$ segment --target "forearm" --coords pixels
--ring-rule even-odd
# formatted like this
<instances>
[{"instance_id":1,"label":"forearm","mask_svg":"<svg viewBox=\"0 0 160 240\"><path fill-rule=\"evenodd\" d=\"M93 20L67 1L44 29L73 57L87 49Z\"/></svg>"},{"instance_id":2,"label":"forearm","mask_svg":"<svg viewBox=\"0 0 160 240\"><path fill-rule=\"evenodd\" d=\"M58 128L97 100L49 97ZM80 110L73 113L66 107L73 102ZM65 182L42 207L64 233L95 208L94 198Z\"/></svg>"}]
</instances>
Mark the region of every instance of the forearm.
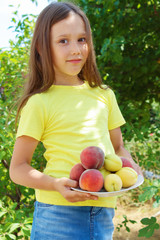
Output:
<instances>
[{"instance_id":1,"label":"forearm","mask_svg":"<svg viewBox=\"0 0 160 240\"><path fill-rule=\"evenodd\" d=\"M143 175L141 169L138 164L136 164L134 160L133 160L131 155L124 147L122 136L121 130L120 127L117 128L109 131L110 135L110 138L112 143L115 150L115 152L118 156L122 156L128 159L131 163L133 167L137 172L139 174Z\"/></svg>"},{"instance_id":2,"label":"forearm","mask_svg":"<svg viewBox=\"0 0 160 240\"><path fill-rule=\"evenodd\" d=\"M27 163L23 163L23 164L16 166L18 167L12 166L11 165L10 172L10 176L13 182L30 188L39 189L50 191L58 191L67 201L72 202L76 202L88 200L97 200L98 198L99 197L86 193L80 193L76 191L73 191L69 188L73 187L77 187L77 182L73 180L66 178L54 178L44 174L33 168L29 165Z\"/></svg>"},{"instance_id":3,"label":"forearm","mask_svg":"<svg viewBox=\"0 0 160 240\"><path fill-rule=\"evenodd\" d=\"M63 177L61 178L56 178L46 175L43 173L35 169L30 165L34 151L35 150L38 143L38 140L35 139L27 136L23 136L18 138L17 138L14 149L13 154L11 161L10 168L10 179L17 184L25 186L30 188L46 190L47 191L56 191L60 193L67 201L72 202L76 202L88 200L93 199L97 199L97 197L87 193L82 193L75 191L71 191L72 186L73 188L77 187L78 183L78 182L68 178Z\"/></svg>"},{"instance_id":4,"label":"forearm","mask_svg":"<svg viewBox=\"0 0 160 240\"><path fill-rule=\"evenodd\" d=\"M132 157L130 153L122 146L118 149L117 149L116 153L118 156L122 156L125 157L129 160L130 160L131 163L135 163L135 162Z\"/></svg>"},{"instance_id":5,"label":"forearm","mask_svg":"<svg viewBox=\"0 0 160 240\"><path fill-rule=\"evenodd\" d=\"M133 159L130 153L122 146L121 147L120 146L118 150L117 148L116 154L119 156L122 156L128 159L131 163L133 167L138 173L139 174L143 175L142 171L140 167Z\"/></svg>"},{"instance_id":6,"label":"forearm","mask_svg":"<svg viewBox=\"0 0 160 240\"><path fill-rule=\"evenodd\" d=\"M56 183L57 179L49 176L35 169L28 164L27 163L23 163L21 164L16 166L12 166L11 164L10 171L10 177L14 183L25 186L30 188L39 189L56 191Z\"/></svg>"}]
</instances>

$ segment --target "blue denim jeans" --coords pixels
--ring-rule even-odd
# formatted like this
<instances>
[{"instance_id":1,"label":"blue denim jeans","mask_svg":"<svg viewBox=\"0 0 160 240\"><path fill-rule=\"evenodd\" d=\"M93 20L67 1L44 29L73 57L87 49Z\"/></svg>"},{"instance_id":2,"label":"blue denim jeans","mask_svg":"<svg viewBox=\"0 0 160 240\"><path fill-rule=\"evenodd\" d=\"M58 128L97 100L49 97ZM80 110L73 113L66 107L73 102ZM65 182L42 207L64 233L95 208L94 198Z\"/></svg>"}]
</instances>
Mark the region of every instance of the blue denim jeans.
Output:
<instances>
[{"instance_id":1,"label":"blue denim jeans","mask_svg":"<svg viewBox=\"0 0 160 240\"><path fill-rule=\"evenodd\" d=\"M65 206L53 205L41 203L36 201L35 204L35 208L32 229L31 236L30 240L112 240L113 230L114 232L114 226L112 220L114 216L114 208L94 207L89 207Z\"/></svg>"}]
</instances>

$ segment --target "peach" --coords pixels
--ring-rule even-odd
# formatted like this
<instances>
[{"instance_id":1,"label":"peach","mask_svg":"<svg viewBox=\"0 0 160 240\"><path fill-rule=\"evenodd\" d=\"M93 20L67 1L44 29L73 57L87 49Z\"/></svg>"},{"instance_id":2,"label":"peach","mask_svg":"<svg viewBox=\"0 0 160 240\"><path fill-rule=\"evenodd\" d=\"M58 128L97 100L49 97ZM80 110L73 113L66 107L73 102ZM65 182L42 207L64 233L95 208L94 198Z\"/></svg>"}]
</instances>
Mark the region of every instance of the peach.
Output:
<instances>
[{"instance_id":1,"label":"peach","mask_svg":"<svg viewBox=\"0 0 160 240\"><path fill-rule=\"evenodd\" d=\"M75 180L79 182L79 179L81 175L85 170L85 169L82 165L81 163L79 163L75 164L71 169L70 174L70 179Z\"/></svg>"},{"instance_id":2,"label":"peach","mask_svg":"<svg viewBox=\"0 0 160 240\"><path fill-rule=\"evenodd\" d=\"M117 191L121 190L122 186L122 182L121 178L117 175L113 173L108 175L107 175L104 181L104 187L106 191L110 192Z\"/></svg>"},{"instance_id":3,"label":"peach","mask_svg":"<svg viewBox=\"0 0 160 240\"><path fill-rule=\"evenodd\" d=\"M103 168L99 169L99 170L103 176L104 180L105 178L105 177L111 173L111 172L108 171L104 168Z\"/></svg>"},{"instance_id":4,"label":"peach","mask_svg":"<svg viewBox=\"0 0 160 240\"><path fill-rule=\"evenodd\" d=\"M103 166L104 162L104 157L105 157L104 153L102 149L96 146L90 146L86 148L81 152L80 156L81 162L84 168L87 169L99 169Z\"/></svg>"},{"instance_id":5,"label":"peach","mask_svg":"<svg viewBox=\"0 0 160 240\"><path fill-rule=\"evenodd\" d=\"M132 164L131 163L128 159L124 157L120 157L122 161L122 167L129 167L133 168Z\"/></svg>"},{"instance_id":6,"label":"peach","mask_svg":"<svg viewBox=\"0 0 160 240\"><path fill-rule=\"evenodd\" d=\"M121 169L122 167L122 161L120 157L115 154L110 154L106 155L104 162L104 166L106 170L113 172L115 172Z\"/></svg>"},{"instance_id":7,"label":"peach","mask_svg":"<svg viewBox=\"0 0 160 240\"><path fill-rule=\"evenodd\" d=\"M138 175L136 171L132 168L128 167L123 167L123 168L116 172L116 174L120 177L122 181L122 185L124 188L129 187L133 185L137 182Z\"/></svg>"},{"instance_id":8,"label":"peach","mask_svg":"<svg viewBox=\"0 0 160 240\"><path fill-rule=\"evenodd\" d=\"M101 190L103 186L104 180L103 181L103 176L100 172L99 170L95 169L88 169L84 171L81 176L79 180L79 185L82 190L85 190L93 192L97 192Z\"/></svg>"}]
</instances>

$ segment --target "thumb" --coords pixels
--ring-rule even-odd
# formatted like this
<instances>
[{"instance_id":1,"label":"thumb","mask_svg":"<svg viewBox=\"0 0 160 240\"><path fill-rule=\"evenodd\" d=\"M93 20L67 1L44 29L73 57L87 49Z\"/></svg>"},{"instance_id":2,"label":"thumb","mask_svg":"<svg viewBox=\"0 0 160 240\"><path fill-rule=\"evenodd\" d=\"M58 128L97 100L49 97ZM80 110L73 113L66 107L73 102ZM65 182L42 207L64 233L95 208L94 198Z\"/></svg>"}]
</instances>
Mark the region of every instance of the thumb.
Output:
<instances>
[{"instance_id":1,"label":"thumb","mask_svg":"<svg viewBox=\"0 0 160 240\"><path fill-rule=\"evenodd\" d=\"M72 187L77 187L78 186L78 182L74 180L68 179L67 178L66 184L67 186Z\"/></svg>"}]
</instances>

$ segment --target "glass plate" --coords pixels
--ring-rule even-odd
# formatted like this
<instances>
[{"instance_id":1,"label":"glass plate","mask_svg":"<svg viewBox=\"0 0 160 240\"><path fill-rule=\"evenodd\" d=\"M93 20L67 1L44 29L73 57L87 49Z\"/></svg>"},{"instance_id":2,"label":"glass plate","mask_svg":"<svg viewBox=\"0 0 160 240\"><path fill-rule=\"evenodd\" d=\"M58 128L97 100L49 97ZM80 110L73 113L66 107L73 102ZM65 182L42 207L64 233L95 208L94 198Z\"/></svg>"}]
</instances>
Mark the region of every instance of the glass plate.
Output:
<instances>
[{"instance_id":1,"label":"glass plate","mask_svg":"<svg viewBox=\"0 0 160 240\"><path fill-rule=\"evenodd\" d=\"M71 188L72 190L84 193L85 192L89 193L93 195L95 195L101 197L106 197L117 196L122 194L128 191L138 187L144 182L144 179L142 175L138 175L138 178L136 183L130 187L128 188L122 188L120 191L108 192L104 189L100 190L102 191L96 192L92 192L83 190L79 188Z\"/></svg>"}]
</instances>

